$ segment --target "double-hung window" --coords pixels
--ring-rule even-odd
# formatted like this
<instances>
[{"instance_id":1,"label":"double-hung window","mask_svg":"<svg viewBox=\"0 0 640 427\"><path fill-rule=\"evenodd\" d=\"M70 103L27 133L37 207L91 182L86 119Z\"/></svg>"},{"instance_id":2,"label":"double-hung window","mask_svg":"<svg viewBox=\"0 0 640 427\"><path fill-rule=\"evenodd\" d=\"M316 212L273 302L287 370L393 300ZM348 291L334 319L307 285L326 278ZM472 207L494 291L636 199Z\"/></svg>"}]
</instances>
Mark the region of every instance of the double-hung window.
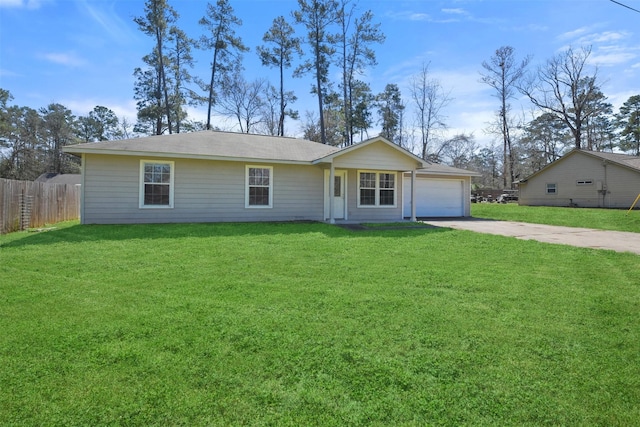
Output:
<instances>
[{"instance_id":1,"label":"double-hung window","mask_svg":"<svg viewBox=\"0 0 640 427\"><path fill-rule=\"evenodd\" d=\"M245 208L271 208L273 201L273 167L257 166L246 166L246 178L245 201Z\"/></svg>"},{"instance_id":2,"label":"double-hung window","mask_svg":"<svg viewBox=\"0 0 640 427\"><path fill-rule=\"evenodd\" d=\"M173 208L174 190L174 161L162 161L140 160L140 185L139 208Z\"/></svg>"},{"instance_id":3,"label":"double-hung window","mask_svg":"<svg viewBox=\"0 0 640 427\"><path fill-rule=\"evenodd\" d=\"M397 173L366 171L358 171L359 179L358 189L359 193L358 203L358 207L396 207L396 201Z\"/></svg>"},{"instance_id":4,"label":"double-hung window","mask_svg":"<svg viewBox=\"0 0 640 427\"><path fill-rule=\"evenodd\" d=\"M551 194L549 195L557 194L557 184L555 183L547 183L546 186L546 194Z\"/></svg>"}]
</instances>

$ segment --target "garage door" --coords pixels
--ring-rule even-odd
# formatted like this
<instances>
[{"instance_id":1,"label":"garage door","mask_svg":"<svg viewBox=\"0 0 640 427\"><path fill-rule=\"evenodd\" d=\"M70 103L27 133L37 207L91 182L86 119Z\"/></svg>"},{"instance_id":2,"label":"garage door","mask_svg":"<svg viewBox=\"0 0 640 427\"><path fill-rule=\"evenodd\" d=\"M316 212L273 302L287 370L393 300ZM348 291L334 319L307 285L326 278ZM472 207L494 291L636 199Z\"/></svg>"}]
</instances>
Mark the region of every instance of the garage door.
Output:
<instances>
[{"instance_id":1,"label":"garage door","mask_svg":"<svg viewBox=\"0 0 640 427\"><path fill-rule=\"evenodd\" d=\"M464 216L463 184L462 180L418 178L416 180L416 217L459 217ZM411 177L404 177L404 216L411 216Z\"/></svg>"}]
</instances>

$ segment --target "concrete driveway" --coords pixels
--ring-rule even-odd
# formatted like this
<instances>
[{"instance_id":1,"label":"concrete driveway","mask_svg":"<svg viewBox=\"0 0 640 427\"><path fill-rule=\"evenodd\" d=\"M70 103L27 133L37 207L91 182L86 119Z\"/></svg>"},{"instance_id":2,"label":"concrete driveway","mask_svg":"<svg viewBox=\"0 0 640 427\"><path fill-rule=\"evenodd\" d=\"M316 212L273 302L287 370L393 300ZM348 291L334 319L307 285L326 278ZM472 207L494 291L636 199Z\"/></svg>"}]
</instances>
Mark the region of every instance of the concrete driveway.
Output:
<instances>
[{"instance_id":1,"label":"concrete driveway","mask_svg":"<svg viewBox=\"0 0 640 427\"><path fill-rule=\"evenodd\" d=\"M640 254L640 233L612 231L534 224L509 221L503 221L473 218L466 218L452 219L428 219L423 222L434 226L473 231L475 232L508 236L524 240L535 240L548 243L561 244L597 249L603 249Z\"/></svg>"}]
</instances>

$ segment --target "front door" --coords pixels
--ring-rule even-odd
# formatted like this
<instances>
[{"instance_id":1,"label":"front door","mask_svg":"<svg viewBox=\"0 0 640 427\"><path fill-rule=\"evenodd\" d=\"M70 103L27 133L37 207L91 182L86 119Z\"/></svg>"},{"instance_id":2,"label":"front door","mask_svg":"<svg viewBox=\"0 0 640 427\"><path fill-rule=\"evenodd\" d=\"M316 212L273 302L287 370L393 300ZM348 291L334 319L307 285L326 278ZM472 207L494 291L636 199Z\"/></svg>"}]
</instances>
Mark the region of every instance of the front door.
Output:
<instances>
[{"instance_id":1,"label":"front door","mask_svg":"<svg viewBox=\"0 0 640 427\"><path fill-rule=\"evenodd\" d=\"M347 171L334 171L334 182L329 186L330 171L326 170L325 173L325 193L327 197L325 197L325 218L329 219L329 214L330 204L329 197L333 197L333 215L334 219L346 219L346 187Z\"/></svg>"}]
</instances>

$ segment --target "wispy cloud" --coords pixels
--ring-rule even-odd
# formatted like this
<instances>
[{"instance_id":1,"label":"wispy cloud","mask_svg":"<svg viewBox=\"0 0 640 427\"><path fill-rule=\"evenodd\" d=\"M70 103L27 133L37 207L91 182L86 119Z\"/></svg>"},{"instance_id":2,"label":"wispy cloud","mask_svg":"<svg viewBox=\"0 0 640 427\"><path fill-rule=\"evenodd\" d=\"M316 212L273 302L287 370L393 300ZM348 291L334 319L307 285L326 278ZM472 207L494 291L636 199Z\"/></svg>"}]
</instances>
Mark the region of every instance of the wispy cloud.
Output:
<instances>
[{"instance_id":1,"label":"wispy cloud","mask_svg":"<svg viewBox=\"0 0 640 427\"><path fill-rule=\"evenodd\" d=\"M636 58L638 56L632 52L624 51L605 52L599 52L591 55L588 62L598 66L614 66L624 64Z\"/></svg>"},{"instance_id":2,"label":"wispy cloud","mask_svg":"<svg viewBox=\"0 0 640 427\"><path fill-rule=\"evenodd\" d=\"M593 65L610 67L625 64L633 60L638 57L638 48L634 45L629 45L628 41L632 39L632 34L627 31L595 31L597 26L583 27L560 35L559 39L573 46L581 46L590 47L592 52L589 58L589 63ZM569 46L563 46L561 50L566 50Z\"/></svg>"},{"instance_id":3,"label":"wispy cloud","mask_svg":"<svg viewBox=\"0 0 640 427\"><path fill-rule=\"evenodd\" d=\"M479 17L475 16L466 10L461 8L443 8L438 12L431 14L420 12L415 12L410 10L389 12L387 14L388 17L395 20L422 21L437 24L447 24L465 22L473 22L492 25L502 23L502 20L493 18Z\"/></svg>"},{"instance_id":4,"label":"wispy cloud","mask_svg":"<svg viewBox=\"0 0 640 427\"><path fill-rule=\"evenodd\" d=\"M123 20L114 10L114 3L106 2L92 2L88 0L77 0L76 3L81 11L87 14L92 20L95 23L107 33L111 39L119 43L125 43L131 40L133 36L132 32L128 23Z\"/></svg>"},{"instance_id":5,"label":"wispy cloud","mask_svg":"<svg viewBox=\"0 0 640 427\"><path fill-rule=\"evenodd\" d=\"M576 39L583 36L591 31L591 28L587 27L581 27L574 30L562 33L563 34L558 35L558 40L565 41Z\"/></svg>"},{"instance_id":6,"label":"wispy cloud","mask_svg":"<svg viewBox=\"0 0 640 427\"><path fill-rule=\"evenodd\" d=\"M409 11L401 11L397 12L395 11L387 13L387 16L392 19L397 20L421 21L430 22L432 18L429 14L424 13L420 13Z\"/></svg>"},{"instance_id":7,"label":"wispy cloud","mask_svg":"<svg viewBox=\"0 0 640 427\"><path fill-rule=\"evenodd\" d=\"M40 55L41 58L48 61L53 63L70 67L80 67L85 66L87 62L83 59L79 57L74 53L49 52Z\"/></svg>"},{"instance_id":8,"label":"wispy cloud","mask_svg":"<svg viewBox=\"0 0 640 427\"><path fill-rule=\"evenodd\" d=\"M115 98L101 99L95 97L91 98L82 97L82 98L69 98L61 100L61 103L71 109L75 114L84 116L89 114L96 106L105 106L111 110L121 119L125 118L131 123L135 123L137 115L137 108L135 100L124 100Z\"/></svg>"},{"instance_id":9,"label":"wispy cloud","mask_svg":"<svg viewBox=\"0 0 640 427\"><path fill-rule=\"evenodd\" d=\"M32 10L38 9L44 4L49 2L49 0L0 0L0 8L22 8Z\"/></svg>"},{"instance_id":10,"label":"wispy cloud","mask_svg":"<svg viewBox=\"0 0 640 427\"><path fill-rule=\"evenodd\" d=\"M441 11L446 14L463 15L468 16L469 14L466 10L459 8L444 8L446 9L442 9Z\"/></svg>"}]
</instances>

